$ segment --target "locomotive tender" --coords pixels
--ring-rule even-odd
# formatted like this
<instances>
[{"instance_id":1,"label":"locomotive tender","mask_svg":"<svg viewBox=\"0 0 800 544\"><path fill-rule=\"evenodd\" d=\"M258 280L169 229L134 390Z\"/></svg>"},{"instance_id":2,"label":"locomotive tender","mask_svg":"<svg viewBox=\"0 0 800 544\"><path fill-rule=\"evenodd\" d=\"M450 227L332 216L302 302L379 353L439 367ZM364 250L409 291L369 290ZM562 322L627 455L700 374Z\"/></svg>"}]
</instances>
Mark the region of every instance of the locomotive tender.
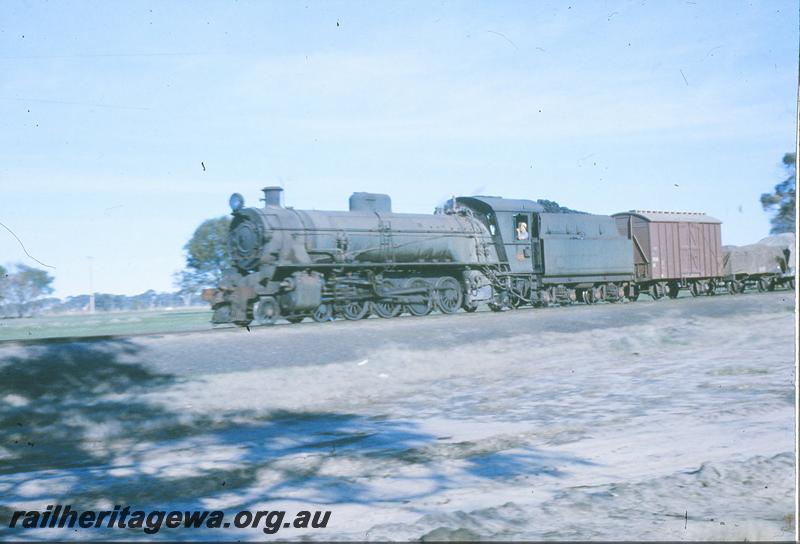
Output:
<instances>
[{"instance_id":1,"label":"locomotive tender","mask_svg":"<svg viewBox=\"0 0 800 544\"><path fill-rule=\"evenodd\" d=\"M229 236L229 248L233 269L226 273L217 289L204 291L204 298L213 305L213 323L269 324L281 317L295 323L307 316L323 322L339 316L355 321L373 312L381 317L393 317L405 311L422 316L437 308L440 312L473 311L483 302L495 310L527 304L542 306L557 302L616 300L634 293L631 241L619 233L612 217L577 213L545 213L540 203L486 196L455 197L433 215L392 213L389 196L367 193L353 193L349 212L296 210L282 206L282 188L265 187L262 208L245 207L241 194L231 195L232 218Z\"/></svg>"},{"instance_id":2,"label":"locomotive tender","mask_svg":"<svg viewBox=\"0 0 800 544\"><path fill-rule=\"evenodd\" d=\"M778 269L770 260L767 272L721 248L720 220L697 213L629 211L608 216L579 213L548 213L538 202L489 196L454 197L432 215L392 213L390 197L382 194L353 193L349 212L296 210L282 205L282 188L265 187L263 208L244 207L244 198L236 192L230 199L232 214L228 243L233 268L225 273L218 288L204 290L202 297L213 305L213 323L272 324L281 317L295 324L308 316L319 322L341 317L355 321L373 313L386 319L406 312L419 317L436 309L442 313L473 312L483 302L495 311L527 305L538 307L576 302L636 300L642 291L654 298L677 297L681 289L688 289L693 296L715 294L718 287L726 286L731 294L742 292L748 284L768 291L781 284L794 288L794 271L789 268L788 249Z\"/></svg>"}]
</instances>

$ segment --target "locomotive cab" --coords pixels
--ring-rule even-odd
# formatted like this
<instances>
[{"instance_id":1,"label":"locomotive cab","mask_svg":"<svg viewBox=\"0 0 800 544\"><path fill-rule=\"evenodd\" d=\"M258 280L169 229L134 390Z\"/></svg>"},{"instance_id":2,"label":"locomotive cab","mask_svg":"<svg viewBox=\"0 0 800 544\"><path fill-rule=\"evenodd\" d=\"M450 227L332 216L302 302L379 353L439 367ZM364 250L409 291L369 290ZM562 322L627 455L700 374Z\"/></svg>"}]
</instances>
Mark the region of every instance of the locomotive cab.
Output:
<instances>
[{"instance_id":1,"label":"locomotive cab","mask_svg":"<svg viewBox=\"0 0 800 544\"><path fill-rule=\"evenodd\" d=\"M479 217L486 221L491 232L493 224L496 244L512 273L527 273L542 274L546 280L562 283L582 283L630 279L632 268L628 254L631 249L631 242L618 233L613 218L608 216L579 213L548 213L540 203L529 200L505 199L497 196L458 197L457 203L467 206Z\"/></svg>"},{"instance_id":2,"label":"locomotive cab","mask_svg":"<svg viewBox=\"0 0 800 544\"><path fill-rule=\"evenodd\" d=\"M531 274L539 271L540 263L534 257L539 254L538 223L538 214L544 211L544 207L536 202L522 199L506 199L501 197L480 195L471 197L459 197L449 203L451 209L457 210L459 206L465 206L486 225L493 238L501 259L508 263L510 272ZM521 235L521 224L524 230L527 235Z\"/></svg>"}]
</instances>

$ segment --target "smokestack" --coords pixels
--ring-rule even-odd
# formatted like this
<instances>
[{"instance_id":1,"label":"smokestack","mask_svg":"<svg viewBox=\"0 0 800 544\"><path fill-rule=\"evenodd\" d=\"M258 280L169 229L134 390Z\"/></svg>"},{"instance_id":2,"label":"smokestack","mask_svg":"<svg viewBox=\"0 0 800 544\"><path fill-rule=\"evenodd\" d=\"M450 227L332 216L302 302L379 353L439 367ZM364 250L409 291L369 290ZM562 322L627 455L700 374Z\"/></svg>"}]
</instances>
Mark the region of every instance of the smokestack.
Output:
<instances>
[{"instance_id":1,"label":"smokestack","mask_svg":"<svg viewBox=\"0 0 800 544\"><path fill-rule=\"evenodd\" d=\"M283 188L276 186L269 186L262 189L264 196L263 200L265 204L265 207L269 206L276 207L282 207L282 198Z\"/></svg>"}]
</instances>

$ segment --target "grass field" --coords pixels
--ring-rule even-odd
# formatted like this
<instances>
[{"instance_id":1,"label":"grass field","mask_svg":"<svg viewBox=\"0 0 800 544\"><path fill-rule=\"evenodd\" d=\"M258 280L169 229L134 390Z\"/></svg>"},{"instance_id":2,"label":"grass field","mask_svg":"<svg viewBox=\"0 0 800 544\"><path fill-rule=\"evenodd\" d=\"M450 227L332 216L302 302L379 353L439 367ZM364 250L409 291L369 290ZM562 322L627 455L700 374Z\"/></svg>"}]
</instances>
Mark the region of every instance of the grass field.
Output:
<instances>
[{"instance_id":1,"label":"grass field","mask_svg":"<svg viewBox=\"0 0 800 544\"><path fill-rule=\"evenodd\" d=\"M0 319L0 341L25 341L72 337L113 336L122 336L144 334L162 334L208 330L212 328L211 321L212 312L208 309L195 307L170 310L157 310L114 312L98 312L94 314L66 314L14 319ZM682 290L678 298L693 298L686 290ZM641 295L640 300L647 302L652 301L648 295ZM483 304L479 311L490 311ZM378 319L374 314L371 318Z\"/></svg>"},{"instance_id":2,"label":"grass field","mask_svg":"<svg viewBox=\"0 0 800 544\"><path fill-rule=\"evenodd\" d=\"M52 338L125 335L180 332L211 329L211 311L201 308L189 308L187 309L98 313L92 314L57 315L15 319L0 319L0 341L29 340Z\"/></svg>"}]
</instances>

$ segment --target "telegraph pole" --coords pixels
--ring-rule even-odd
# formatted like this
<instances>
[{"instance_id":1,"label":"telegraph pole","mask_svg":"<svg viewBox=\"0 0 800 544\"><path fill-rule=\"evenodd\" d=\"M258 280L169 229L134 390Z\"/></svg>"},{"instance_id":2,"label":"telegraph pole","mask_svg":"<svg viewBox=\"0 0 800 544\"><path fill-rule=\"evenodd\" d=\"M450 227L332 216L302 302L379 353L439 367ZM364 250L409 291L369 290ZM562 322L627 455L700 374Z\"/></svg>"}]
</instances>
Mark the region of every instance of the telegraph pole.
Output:
<instances>
[{"instance_id":1,"label":"telegraph pole","mask_svg":"<svg viewBox=\"0 0 800 544\"><path fill-rule=\"evenodd\" d=\"M95 295L93 287L93 256L87 256L89 263L89 304L88 309L90 314L95 313Z\"/></svg>"}]
</instances>

